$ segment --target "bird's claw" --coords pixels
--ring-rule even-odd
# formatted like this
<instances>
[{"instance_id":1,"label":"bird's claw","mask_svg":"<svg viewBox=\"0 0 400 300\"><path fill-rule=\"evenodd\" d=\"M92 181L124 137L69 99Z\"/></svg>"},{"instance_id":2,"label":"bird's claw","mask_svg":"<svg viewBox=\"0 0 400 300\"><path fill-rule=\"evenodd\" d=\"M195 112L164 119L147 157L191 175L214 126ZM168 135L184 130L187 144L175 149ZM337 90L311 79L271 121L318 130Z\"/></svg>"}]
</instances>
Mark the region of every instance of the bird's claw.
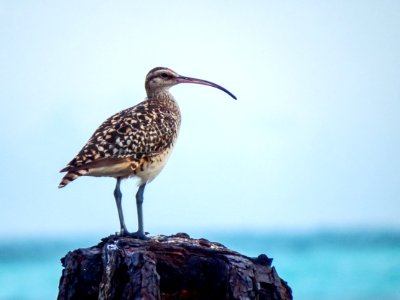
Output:
<instances>
[{"instance_id":1,"label":"bird's claw","mask_svg":"<svg viewBox=\"0 0 400 300\"><path fill-rule=\"evenodd\" d=\"M142 240L147 240L151 239L145 234L149 234L146 232L146 233L139 231L133 232L133 233L126 231L121 231L119 235L129 237Z\"/></svg>"}]
</instances>

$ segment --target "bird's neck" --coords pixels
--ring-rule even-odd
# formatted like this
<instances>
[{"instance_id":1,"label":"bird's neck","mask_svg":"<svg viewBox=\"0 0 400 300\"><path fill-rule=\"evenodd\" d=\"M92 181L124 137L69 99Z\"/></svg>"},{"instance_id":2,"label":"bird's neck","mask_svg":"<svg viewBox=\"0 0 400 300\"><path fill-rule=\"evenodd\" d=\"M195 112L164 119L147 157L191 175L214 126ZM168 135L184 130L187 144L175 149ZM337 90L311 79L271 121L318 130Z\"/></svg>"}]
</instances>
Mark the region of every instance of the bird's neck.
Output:
<instances>
[{"instance_id":1,"label":"bird's neck","mask_svg":"<svg viewBox=\"0 0 400 300\"><path fill-rule=\"evenodd\" d=\"M146 90L147 94L147 98L150 100L168 100L175 101L174 97L172 95L169 91L170 90L163 88L165 89L150 90Z\"/></svg>"},{"instance_id":2,"label":"bird's neck","mask_svg":"<svg viewBox=\"0 0 400 300\"><path fill-rule=\"evenodd\" d=\"M162 106L168 109L168 110L177 111L179 114L179 108L178 104L173 96L168 90L162 89L163 90L158 90L151 92L147 91L147 101L153 102L158 106Z\"/></svg>"}]
</instances>

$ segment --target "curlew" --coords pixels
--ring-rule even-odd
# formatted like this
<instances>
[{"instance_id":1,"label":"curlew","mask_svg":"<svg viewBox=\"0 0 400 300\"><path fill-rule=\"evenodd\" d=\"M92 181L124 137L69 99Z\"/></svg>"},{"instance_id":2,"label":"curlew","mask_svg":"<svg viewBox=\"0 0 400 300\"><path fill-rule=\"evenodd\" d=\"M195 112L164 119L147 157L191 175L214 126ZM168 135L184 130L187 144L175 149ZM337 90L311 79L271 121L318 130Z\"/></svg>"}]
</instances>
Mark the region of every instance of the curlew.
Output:
<instances>
[{"instance_id":1,"label":"curlew","mask_svg":"<svg viewBox=\"0 0 400 300\"><path fill-rule=\"evenodd\" d=\"M237 98L226 89L221 86L209 81L180 75L170 69L162 67L158 67L151 70L146 76L145 85L147 97L143 102L115 114L102 123L79 153L73 159L61 172L67 172L60 183L59 189L81 176L93 176L100 177L105 176L117 178L114 193L120 224L120 234L142 239L147 239L144 229L142 205L143 201L143 195L146 184L152 181L160 172L164 166L172 150L178 135L181 119L179 107L169 90L172 86L182 83L190 83L210 86L222 90L235 99ZM139 181L139 187L136 196L136 200L138 224L138 230L133 233L128 232L125 223L121 204L122 196L120 189L121 180L130 177L137 177Z\"/></svg>"}]
</instances>

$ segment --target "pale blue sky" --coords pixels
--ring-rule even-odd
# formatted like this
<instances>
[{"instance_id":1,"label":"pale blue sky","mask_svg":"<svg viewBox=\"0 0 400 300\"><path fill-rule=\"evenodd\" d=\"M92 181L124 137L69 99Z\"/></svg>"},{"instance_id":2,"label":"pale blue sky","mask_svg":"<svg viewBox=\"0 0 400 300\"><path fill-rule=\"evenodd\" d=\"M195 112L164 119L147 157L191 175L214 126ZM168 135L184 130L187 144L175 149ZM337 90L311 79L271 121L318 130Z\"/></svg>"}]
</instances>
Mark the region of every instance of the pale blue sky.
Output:
<instances>
[{"instance_id":1,"label":"pale blue sky","mask_svg":"<svg viewBox=\"0 0 400 300\"><path fill-rule=\"evenodd\" d=\"M57 187L62 175L58 173L81 148L100 123L115 112L138 103L145 97L144 78L150 68L166 65L181 74L213 81L224 86L239 98L236 102L218 90L196 85L179 85L171 90L181 107L183 121L177 145L164 171L146 189L144 206L146 231L153 233L200 232L205 234L213 229L234 231L239 228L264 231L354 227L358 226L400 228L400 2L395 1L23 1L0 1L0 80L2 144L1 151L2 162L0 234L78 234L96 233L106 235L119 229L113 194L115 180L110 178L81 178L60 191ZM135 182L130 180L123 183L124 203L128 228L136 230L136 216L134 200Z\"/></svg>"}]
</instances>

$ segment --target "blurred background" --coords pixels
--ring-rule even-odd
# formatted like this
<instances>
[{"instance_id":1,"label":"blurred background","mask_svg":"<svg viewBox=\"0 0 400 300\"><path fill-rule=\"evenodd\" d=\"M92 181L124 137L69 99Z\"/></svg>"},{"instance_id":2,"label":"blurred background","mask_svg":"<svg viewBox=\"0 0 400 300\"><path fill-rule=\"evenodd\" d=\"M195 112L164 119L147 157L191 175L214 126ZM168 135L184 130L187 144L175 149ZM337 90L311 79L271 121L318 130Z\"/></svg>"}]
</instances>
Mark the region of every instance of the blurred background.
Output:
<instances>
[{"instance_id":1,"label":"blurred background","mask_svg":"<svg viewBox=\"0 0 400 300\"><path fill-rule=\"evenodd\" d=\"M0 222L0 299L52 299L56 297L62 268L59 259L71 250L96 244L102 238L119 230L119 223L113 195L115 180L108 178L81 178L60 191L57 187L62 176L59 172L78 152L101 122L111 115L145 99L144 80L150 68L165 65L183 75L205 79L223 85L239 98L236 102L219 90L197 85L179 85L171 89L181 108L183 119L178 142L165 169L146 189L144 207L146 231L153 235L185 232L194 237L218 241L247 255L265 253L272 258L279 274L292 287L294 299L400 299L400 117L400 1L55 1L2 1L0 5L0 96L3 104L0 113L2 172ZM136 230L135 181L131 179L122 183L124 212L129 229Z\"/></svg>"}]
</instances>

